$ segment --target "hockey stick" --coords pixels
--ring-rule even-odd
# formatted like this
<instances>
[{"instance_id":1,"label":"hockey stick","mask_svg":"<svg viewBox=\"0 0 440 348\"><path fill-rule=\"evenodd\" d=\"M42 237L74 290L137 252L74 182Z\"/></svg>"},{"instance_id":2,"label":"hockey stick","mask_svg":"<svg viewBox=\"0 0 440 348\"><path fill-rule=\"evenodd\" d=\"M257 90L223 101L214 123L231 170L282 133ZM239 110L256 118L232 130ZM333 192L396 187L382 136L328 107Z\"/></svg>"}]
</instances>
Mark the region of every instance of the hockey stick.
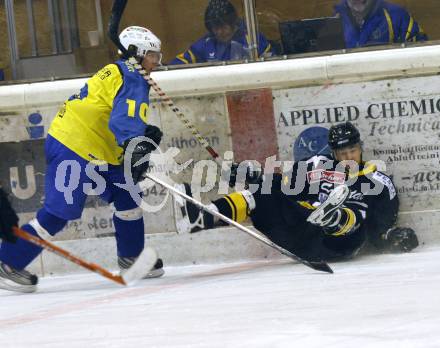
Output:
<instances>
[{"instance_id":1,"label":"hockey stick","mask_svg":"<svg viewBox=\"0 0 440 348\"><path fill-rule=\"evenodd\" d=\"M329 273L333 273L333 271L325 261L308 261L301 258L287 250L279 246L268 239L235 221L212 209L182 192L165 182L147 173L145 177L160 185L175 194L192 203L207 212L217 217L227 223L235 227L260 241L284 255L289 257L315 270ZM145 181L140 183L141 188L146 185Z\"/></svg>"},{"instance_id":2,"label":"hockey stick","mask_svg":"<svg viewBox=\"0 0 440 348\"><path fill-rule=\"evenodd\" d=\"M192 134L196 139L209 153L216 161L220 160L218 153L210 146L205 137L202 136L195 126L191 122L175 104L172 100L158 85L147 73L137 61L134 57L130 57L128 61L133 65L148 83L155 91L159 96L162 103L170 108L180 120Z\"/></svg>"},{"instance_id":3,"label":"hockey stick","mask_svg":"<svg viewBox=\"0 0 440 348\"><path fill-rule=\"evenodd\" d=\"M109 37L123 54L128 57L128 62L134 66L147 82L156 92L159 96L161 100L165 105L169 106L183 124L188 128L199 142L210 154L215 160L220 161L218 153L210 146L206 139L200 133L195 126L191 123L174 103L147 73L138 62L122 45L119 40L118 31L119 24L124 10L128 0L115 0L113 4L111 17L109 23ZM324 262L311 262L304 260L251 230L215 211L213 211L201 203L188 196L162 181L147 174L146 177L194 204L204 210L259 240L283 254L306 265L316 270L333 273L332 269Z\"/></svg>"},{"instance_id":4,"label":"hockey stick","mask_svg":"<svg viewBox=\"0 0 440 348\"><path fill-rule=\"evenodd\" d=\"M121 285L127 285L132 282L142 278L144 276L152 269L157 259L156 252L150 248L145 248L134 264L124 273L121 275L115 275L98 265L93 263L88 262L49 242L43 239L37 237L17 227L13 227L13 231L15 235L31 243L55 254L76 264L79 266L89 270L115 282Z\"/></svg>"},{"instance_id":5,"label":"hockey stick","mask_svg":"<svg viewBox=\"0 0 440 348\"><path fill-rule=\"evenodd\" d=\"M218 163L220 160L219 154L210 146L208 142L191 122L175 104L172 100L158 85L143 68L139 63L135 57L133 57L121 43L119 39L118 30L120 21L128 0L115 0L113 4L112 11L109 23L108 35L113 42L124 55L128 58L128 62L135 68L159 96L162 103L170 108L176 115L179 119L193 135L196 139L209 153Z\"/></svg>"}]
</instances>

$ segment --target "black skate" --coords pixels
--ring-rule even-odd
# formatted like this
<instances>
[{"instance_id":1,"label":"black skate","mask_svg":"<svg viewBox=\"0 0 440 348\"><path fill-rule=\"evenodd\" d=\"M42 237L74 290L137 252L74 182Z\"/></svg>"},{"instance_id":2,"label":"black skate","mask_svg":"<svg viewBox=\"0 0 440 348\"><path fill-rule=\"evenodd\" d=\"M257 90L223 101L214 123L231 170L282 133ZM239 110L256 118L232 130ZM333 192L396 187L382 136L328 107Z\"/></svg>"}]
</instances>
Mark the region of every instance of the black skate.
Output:
<instances>
[{"instance_id":1,"label":"black skate","mask_svg":"<svg viewBox=\"0 0 440 348\"><path fill-rule=\"evenodd\" d=\"M156 278L160 277L164 275L163 263L162 259L158 258L154 266L153 267L142 279ZM122 274L126 271L134 264L137 259L137 257L118 257L118 265L120 269Z\"/></svg>"},{"instance_id":2,"label":"black skate","mask_svg":"<svg viewBox=\"0 0 440 348\"><path fill-rule=\"evenodd\" d=\"M38 277L25 270L17 270L1 262L0 263L0 289L6 290L26 293L30 293L35 292L37 288L36 286L38 282Z\"/></svg>"},{"instance_id":3,"label":"black skate","mask_svg":"<svg viewBox=\"0 0 440 348\"><path fill-rule=\"evenodd\" d=\"M212 228L214 224L214 219L212 215L208 213L203 212L199 207L177 195L174 195L174 204L176 223L176 228L178 233L191 233L199 231L203 229ZM192 195L191 186L187 183L182 184L176 184L175 188L180 191L191 197Z\"/></svg>"},{"instance_id":4,"label":"black skate","mask_svg":"<svg viewBox=\"0 0 440 348\"><path fill-rule=\"evenodd\" d=\"M323 227L327 226L332 220L333 215L337 210L344 202L348 196L350 191L346 185L340 185L333 190L328 197L326 201L319 206L315 211L313 211L307 219L307 221L315 225Z\"/></svg>"}]
</instances>

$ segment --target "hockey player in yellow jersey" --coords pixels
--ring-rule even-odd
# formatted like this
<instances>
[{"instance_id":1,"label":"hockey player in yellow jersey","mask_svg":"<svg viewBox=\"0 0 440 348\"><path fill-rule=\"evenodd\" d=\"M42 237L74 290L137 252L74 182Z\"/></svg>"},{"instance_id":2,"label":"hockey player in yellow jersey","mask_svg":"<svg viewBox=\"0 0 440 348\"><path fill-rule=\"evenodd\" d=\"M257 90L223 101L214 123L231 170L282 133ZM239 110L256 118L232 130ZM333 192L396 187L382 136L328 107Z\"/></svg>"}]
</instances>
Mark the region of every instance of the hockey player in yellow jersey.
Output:
<instances>
[{"instance_id":1,"label":"hockey player in yellow jersey","mask_svg":"<svg viewBox=\"0 0 440 348\"><path fill-rule=\"evenodd\" d=\"M48 133L83 158L89 161L98 160L114 165L119 165L122 160L124 142L136 136L143 135L148 123L149 109L149 85L127 60L122 59L113 64L108 65L96 73L77 94L70 97L59 111L51 125ZM142 66L146 71L150 71L160 64L161 58L159 39L146 29L138 27L129 27L120 34L122 44L128 35L127 40L132 40L132 36L139 36L139 40L144 40L149 47L144 48L144 52L140 53L143 57Z\"/></svg>"},{"instance_id":2,"label":"hockey player in yellow jersey","mask_svg":"<svg viewBox=\"0 0 440 348\"><path fill-rule=\"evenodd\" d=\"M155 149L161 141L162 133L159 128L148 124L149 108L149 85L140 73L128 61L126 56L106 66L91 77L78 93L70 97L62 106L56 115L50 127L45 145L47 167L45 179L45 199L43 208L38 211L36 217L21 228L36 236L47 238L61 231L69 220L80 218L88 192L85 187L92 187L99 196L106 201L114 204L115 212L113 217L119 266L122 272L131 266L144 248L144 225L142 211L128 191L120 186L131 183L135 185L143 178L143 174L148 168L148 161L138 162ZM19 239L15 244L4 242L0 248L0 288L16 291L31 292L36 290L37 277L24 270L41 252L41 248ZM148 73L161 64L161 42L150 30L140 27L127 27L120 35L121 44L135 55L144 70ZM148 276L159 276L163 275L162 262L160 258ZM124 157L128 157L131 162L131 178L126 180L124 173ZM137 140L134 147L128 145L132 139Z\"/></svg>"}]
</instances>

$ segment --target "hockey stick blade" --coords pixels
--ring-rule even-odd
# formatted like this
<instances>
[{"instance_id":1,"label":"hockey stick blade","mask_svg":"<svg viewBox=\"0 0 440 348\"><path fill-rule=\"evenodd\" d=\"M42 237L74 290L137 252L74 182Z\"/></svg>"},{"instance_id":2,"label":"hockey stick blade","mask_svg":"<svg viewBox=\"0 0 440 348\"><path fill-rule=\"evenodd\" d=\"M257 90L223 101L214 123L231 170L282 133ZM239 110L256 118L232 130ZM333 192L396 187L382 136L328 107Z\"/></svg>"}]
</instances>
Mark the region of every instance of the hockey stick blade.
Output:
<instances>
[{"instance_id":1,"label":"hockey stick blade","mask_svg":"<svg viewBox=\"0 0 440 348\"><path fill-rule=\"evenodd\" d=\"M59 256L88 270L98 274L117 283L121 285L127 285L123 278L119 275L115 275L98 265L93 263L88 262L74 255L58 246L57 246L52 243L40 238L33 235L19 228L15 227L14 226L13 231L16 236L42 248Z\"/></svg>"},{"instance_id":2,"label":"hockey stick blade","mask_svg":"<svg viewBox=\"0 0 440 348\"><path fill-rule=\"evenodd\" d=\"M130 285L140 280L148 274L153 268L158 258L157 254L155 250L151 248L145 248L137 259L130 268L121 274L122 279L124 280L125 284Z\"/></svg>"},{"instance_id":3,"label":"hockey stick blade","mask_svg":"<svg viewBox=\"0 0 440 348\"><path fill-rule=\"evenodd\" d=\"M308 266L316 270L329 273L334 273L333 271L327 263L323 261L311 261L301 260L300 262L304 263L303 264Z\"/></svg>"},{"instance_id":4,"label":"hockey stick blade","mask_svg":"<svg viewBox=\"0 0 440 348\"><path fill-rule=\"evenodd\" d=\"M275 244L279 249L278 249L282 254L291 258L315 270L324 272L329 273L334 273L333 271L328 264L324 261L323 260L319 261L308 261L302 258L279 246Z\"/></svg>"}]
</instances>

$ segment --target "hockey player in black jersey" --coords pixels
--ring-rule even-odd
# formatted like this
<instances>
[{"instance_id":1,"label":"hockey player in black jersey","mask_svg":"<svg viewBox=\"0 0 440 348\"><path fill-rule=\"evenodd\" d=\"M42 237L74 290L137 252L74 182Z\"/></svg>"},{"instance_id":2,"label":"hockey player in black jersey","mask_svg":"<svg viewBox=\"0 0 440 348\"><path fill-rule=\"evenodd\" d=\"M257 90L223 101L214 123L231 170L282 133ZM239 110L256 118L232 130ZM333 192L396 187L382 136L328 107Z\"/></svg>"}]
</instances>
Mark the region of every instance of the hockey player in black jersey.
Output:
<instances>
[{"instance_id":1,"label":"hockey player in black jersey","mask_svg":"<svg viewBox=\"0 0 440 348\"><path fill-rule=\"evenodd\" d=\"M18 224L18 218L15 212L11 206L8 199L6 194L0 186L0 239L3 239L9 242L15 242L16 238L13 233L12 228Z\"/></svg>"},{"instance_id":2,"label":"hockey player in black jersey","mask_svg":"<svg viewBox=\"0 0 440 348\"><path fill-rule=\"evenodd\" d=\"M395 227L399 204L396 190L390 177L379 171L373 163L364 162L362 156L362 144L359 132L353 124L347 122L330 127L328 143L332 151L332 156L314 156L306 161L296 162L289 173L247 177L248 184L258 184L258 190L253 193L249 190L232 193L211 203L209 207L240 223L250 217L255 228L271 239L275 243L307 260L337 260L353 258L364 245L369 244L382 251L399 251L408 252L418 246L417 236L412 229ZM202 212L190 203L186 203L182 210L183 218L189 220L193 232L202 229L212 228L217 223L211 214ZM191 194L190 186L186 183L181 189Z\"/></svg>"}]
</instances>

